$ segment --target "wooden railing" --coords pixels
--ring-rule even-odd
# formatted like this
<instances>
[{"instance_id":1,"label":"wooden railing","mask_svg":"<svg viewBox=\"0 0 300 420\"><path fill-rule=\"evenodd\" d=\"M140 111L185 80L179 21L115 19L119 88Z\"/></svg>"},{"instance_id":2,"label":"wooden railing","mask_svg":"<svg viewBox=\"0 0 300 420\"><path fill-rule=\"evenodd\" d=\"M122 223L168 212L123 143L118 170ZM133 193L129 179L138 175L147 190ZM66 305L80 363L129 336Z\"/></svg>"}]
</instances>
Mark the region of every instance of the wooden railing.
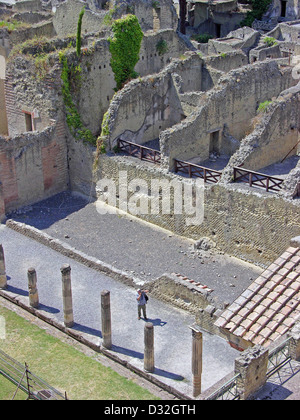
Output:
<instances>
[{"instance_id":1,"label":"wooden railing","mask_svg":"<svg viewBox=\"0 0 300 420\"><path fill-rule=\"evenodd\" d=\"M234 167L234 182L240 182L247 183L251 187L259 187L264 189L268 192L270 191L274 192L278 192L282 189L282 185L285 180L264 174L262 174L257 172L244 169L238 167Z\"/></svg>"},{"instance_id":2,"label":"wooden railing","mask_svg":"<svg viewBox=\"0 0 300 420\"><path fill-rule=\"evenodd\" d=\"M198 177L203 178L205 182L209 182L216 183L220 180L222 173L222 172L214 170L194 164L187 162L175 159L175 171L176 173L181 172L188 174L190 178L194 177Z\"/></svg>"},{"instance_id":3,"label":"wooden railing","mask_svg":"<svg viewBox=\"0 0 300 420\"><path fill-rule=\"evenodd\" d=\"M127 141L120 139L118 139L118 149L123 152L130 155L130 156L137 157L141 160L143 160L151 162L156 164L160 164L161 160L161 155L160 151L153 149L140 145Z\"/></svg>"}]
</instances>

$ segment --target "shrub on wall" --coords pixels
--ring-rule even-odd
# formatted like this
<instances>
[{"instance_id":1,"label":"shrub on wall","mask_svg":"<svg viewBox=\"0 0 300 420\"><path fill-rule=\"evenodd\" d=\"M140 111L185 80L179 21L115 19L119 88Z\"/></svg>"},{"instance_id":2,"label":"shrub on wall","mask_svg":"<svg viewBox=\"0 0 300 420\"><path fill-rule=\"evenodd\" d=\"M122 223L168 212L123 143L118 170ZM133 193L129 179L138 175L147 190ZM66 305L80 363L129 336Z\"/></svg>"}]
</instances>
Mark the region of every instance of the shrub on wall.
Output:
<instances>
[{"instance_id":1,"label":"shrub on wall","mask_svg":"<svg viewBox=\"0 0 300 420\"><path fill-rule=\"evenodd\" d=\"M252 11L248 12L245 19L241 22L241 26L247 26L251 27L255 19L260 20L262 20L261 19L268 9L273 0L253 0L251 1L252 7Z\"/></svg>"},{"instance_id":2,"label":"shrub on wall","mask_svg":"<svg viewBox=\"0 0 300 420\"><path fill-rule=\"evenodd\" d=\"M81 53L81 35L82 21L85 11L85 6L81 11L79 15L77 30L76 48L77 56L79 57Z\"/></svg>"},{"instance_id":3,"label":"shrub on wall","mask_svg":"<svg viewBox=\"0 0 300 420\"><path fill-rule=\"evenodd\" d=\"M139 60L139 55L143 34L137 18L135 15L127 15L113 22L112 26L112 30L114 34L114 37L109 39L110 44L111 62L111 66L114 73L117 85L116 89L118 90L122 88L126 82L133 78L138 77L134 70L135 66Z\"/></svg>"},{"instance_id":4,"label":"shrub on wall","mask_svg":"<svg viewBox=\"0 0 300 420\"><path fill-rule=\"evenodd\" d=\"M64 101L66 112L66 119L69 129L71 133L75 139L84 141L96 146L96 139L90 130L85 128L81 120L81 118L76 106L73 100L71 90L71 84L73 80L79 77L76 73L80 72L80 66L73 67L69 67L67 58L63 52L60 52L59 56L62 67L61 77L62 81L62 93Z\"/></svg>"}]
</instances>

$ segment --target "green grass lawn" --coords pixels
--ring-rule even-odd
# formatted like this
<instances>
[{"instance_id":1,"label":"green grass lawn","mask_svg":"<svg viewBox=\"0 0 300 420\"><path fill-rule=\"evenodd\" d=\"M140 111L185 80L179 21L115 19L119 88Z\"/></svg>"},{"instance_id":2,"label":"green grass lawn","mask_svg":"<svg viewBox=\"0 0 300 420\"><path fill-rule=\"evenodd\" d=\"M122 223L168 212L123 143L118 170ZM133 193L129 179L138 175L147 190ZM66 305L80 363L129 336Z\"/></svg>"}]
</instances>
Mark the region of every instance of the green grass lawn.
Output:
<instances>
[{"instance_id":1,"label":"green grass lawn","mask_svg":"<svg viewBox=\"0 0 300 420\"><path fill-rule=\"evenodd\" d=\"M27 363L31 372L61 392L67 392L68 399L75 400L152 400L158 398L132 381L121 376L111 369L104 366L92 358L85 355L70 345L63 342L4 307L0 306L0 316L4 316L6 335L5 339L0 339L0 349L22 364ZM17 388L0 374L0 400L10 400ZM15 399L27 399L22 391L18 391Z\"/></svg>"}]
</instances>

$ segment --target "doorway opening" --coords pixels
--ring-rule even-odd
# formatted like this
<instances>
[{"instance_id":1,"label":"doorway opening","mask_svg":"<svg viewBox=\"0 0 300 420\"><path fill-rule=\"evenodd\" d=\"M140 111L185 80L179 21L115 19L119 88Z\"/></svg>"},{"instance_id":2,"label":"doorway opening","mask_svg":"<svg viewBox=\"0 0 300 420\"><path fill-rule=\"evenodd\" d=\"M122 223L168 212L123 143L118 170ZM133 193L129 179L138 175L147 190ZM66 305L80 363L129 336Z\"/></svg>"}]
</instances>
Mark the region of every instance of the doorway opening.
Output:
<instances>
[{"instance_id":1,"label":"doorway opening","mask_svg":"<svg viewBox=\"0 0 300 420\"><path fill-rule=\"evenodd\" d=\"M281 3L281 17L286 17L287 9L287 2L286 0L282 0Z\"/></svg>"},{"instance_id":2,"label":"doorway opening","mask_svg":"<svg viewBox=\"0 0 300 420\"><path fill-rule=\"evenodd\" d=\"M33 122L32 114L28 112L24 111L23 110L25 117L25 128L26 132L29 132L34 131Z\"/></svg>"},{"instance_id":3,"label":"doorway opening","mask_svg":"<svg viewBox=\"0 0 300 420\"><path fill-rule=\"evenodd\" d=\"M215 30L216 38L220 38L221 36L221 26L223 25L216 23L215 26Z\"/></svg>"},{"instance_id":4,"label":"doorway opening","mask_svg":"<svg viewBox=\"0 0 300 420\"><path fill-rule=\"evenodd\" d=\"M220 154L220 146L219 141L220 133L219 131L215 131L210 134L210 141L209 152L210 154L214 153L216 154Z\"/></svg>"}]
</instances>

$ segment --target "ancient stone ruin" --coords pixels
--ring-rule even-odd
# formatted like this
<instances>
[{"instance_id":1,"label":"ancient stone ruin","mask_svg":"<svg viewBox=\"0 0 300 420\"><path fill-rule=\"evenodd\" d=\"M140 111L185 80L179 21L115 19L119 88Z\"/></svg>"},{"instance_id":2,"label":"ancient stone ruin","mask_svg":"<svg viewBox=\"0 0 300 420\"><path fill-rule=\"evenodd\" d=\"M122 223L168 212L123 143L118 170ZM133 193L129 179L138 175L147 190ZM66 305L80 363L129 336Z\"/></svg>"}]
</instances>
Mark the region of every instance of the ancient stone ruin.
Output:
<instances>
[{"instance_id":1,"label":"ancient stone ruin","mask_svg":"<svg viewBox=\"0 0 300 420\"><path fill-rule=\"evenodd\" d=\"M121 190L120 172L125 173L127 183L140 179L138 200L148 200L148 188L153 178L165 185L195 185L198 178L203 181L204 213L202 223L194 225L186 223L187 213L142 211L135 214L139 218L195 241L205 238L223 252L261 266L266 269L289 249L293 265L289 273L283 273L284 263L271 274L281 276L280 283L292 272L298 288L293 296L298 304L293 306L294 315L299 313L299 243L290 251L290 239L300 236L300 137L300 3L295 0L271 0L268 7L254 17L250 2L245 0L188 0L184 2L169 0L0 0L0 219L4 222L8 213L67 190L89 196L96 200L106 195L100 181L108 180ZM116 75L113 70L111 46L115 35L113 23L124 20L134 15L143 34L136 64L120 89L116 88ZM212 331L225 336L232 345L240 349L268 342L248 328L239 329L242 319L232 321L235 315L231 309L221 315L212 302L205 299L203 316L197 320ZM156 282L158 296L169 279L184 289L182 282L172 276ZM130 212L120 193L114 202L115 206ZM175 191L171 188L171 203L175 203ZM270 329L269 336L276 339L278 335ZM288 325L288 330L294 326L295 316ZM128 63L131 58L127 49Z\"/></svg>"}]
</instances>

